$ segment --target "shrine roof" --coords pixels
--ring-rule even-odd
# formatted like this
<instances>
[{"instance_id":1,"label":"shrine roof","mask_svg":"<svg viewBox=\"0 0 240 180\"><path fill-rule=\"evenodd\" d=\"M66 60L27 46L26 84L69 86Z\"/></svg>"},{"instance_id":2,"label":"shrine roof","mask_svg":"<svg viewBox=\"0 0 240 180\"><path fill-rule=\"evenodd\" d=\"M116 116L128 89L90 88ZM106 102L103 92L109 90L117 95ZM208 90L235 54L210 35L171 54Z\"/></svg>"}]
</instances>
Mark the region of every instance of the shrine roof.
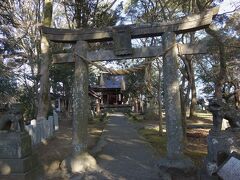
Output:
<instances>
[{"instance_id":1,"label":"shrine roof","mask_svg":"<svg viewBox=\"0 0 240 180\"><path fill-rule=\"evenodd\" d=\"M97 85L91 87L94 89L121 89L121 83L123 76L121 75L104 75L103 78L103 83L101 86L100 83Z\"/></svg>"}]
</instances>

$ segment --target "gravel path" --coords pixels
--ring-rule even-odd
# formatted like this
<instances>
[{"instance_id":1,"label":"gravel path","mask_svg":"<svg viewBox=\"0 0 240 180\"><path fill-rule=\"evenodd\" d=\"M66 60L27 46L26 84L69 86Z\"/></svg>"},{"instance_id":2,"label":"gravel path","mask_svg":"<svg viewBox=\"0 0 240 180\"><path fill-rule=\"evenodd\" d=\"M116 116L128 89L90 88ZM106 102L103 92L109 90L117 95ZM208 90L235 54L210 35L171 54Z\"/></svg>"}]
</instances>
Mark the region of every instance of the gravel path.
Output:
<instances>
[{"instance_id":1,"label":"gravel path","mask_svg":"<svg viewBox=\"0 0 240 180\"><path fill-rule=\"evenodd\" d=\"M99 168L95 171L85 173L84 175L78 176L73 177L72 180L80 179L93 180L104 180L106 179L113 180L117 179L122 180L152 180L159 179L158 174L158 169L156 166L158 158L155 155L154 151L150 145L144 141L144 139L138 134L136 129L133 124L129 123L124 115L119 113L115 113L110 115L109 121L103 134L104 146L99 154L98 152L97 160Z\"/></svg>"}]
</instances>

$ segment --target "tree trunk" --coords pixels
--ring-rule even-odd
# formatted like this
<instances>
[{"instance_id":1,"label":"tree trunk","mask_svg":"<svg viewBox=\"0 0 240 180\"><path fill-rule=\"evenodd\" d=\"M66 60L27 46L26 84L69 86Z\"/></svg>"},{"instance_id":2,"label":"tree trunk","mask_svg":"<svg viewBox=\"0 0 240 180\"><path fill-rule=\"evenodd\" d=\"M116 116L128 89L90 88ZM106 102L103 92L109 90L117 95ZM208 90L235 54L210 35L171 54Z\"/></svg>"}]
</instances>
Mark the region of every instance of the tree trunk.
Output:
<instances>
[{"instance_id":1,"label":"tree trunk","mask_svg":"<svg viewBox=\"0 0 240 180\"><path fill-rule=\"evenodd\" d=\"M50 90L49 83L49 75L50 55L50 48L49 43L46 36L43 34L42 33L41 40L41 57L40 84L39 100L38 104L38 108L37 119L46 118L48 114L50 103L50 95L49 88ZM51 26L52 16L52 0L45 0L45 5L44 14L43 25L49 27Z\"/></svg>"},{"instance_id":2,"label":"tree trunk","mask_svg":"<svg viewBox=\"0 0 240 180\"><path fill-rule=\"evenodd\" d=\"M185 81L186 79L184 75L183 75L182 79L182 83L180 87L180 92L181 108L181 112L182 122L183 134L184 142L188 141L187 140L186 135L186 128L187 130L186 125L186 101L184 93Z\"/></svg>"},{"instance_id":3,"label":"tree trunk","mask_svg":"<svg viewBox=\"0 0 240 180\"><path fill-rule=\"evenodd\" d=\"M195 107L197 103L197 99L195 80L194 69L192 59L192 57L186 56L187 61L189 65L189 71L190 69L189 76L190 82L191 94L191 98L190 113L189 118L191 119L195 114Z\"/></svg>"},{"instance_id":4,"label":"tree trunk","mask_svg":"<svg viewBox=\"0 0 240 180\"><path fill-rule=\"evenodd\" d=\"M152 66L150 63L145 69L145 75L144 79L146 88L147 90L146 97L147 95L147 107L145 113L145 119L149 119L149 118L153 117L154 111L154 102L152 86Z\"/></svg>"},{"instance_id":5,"label":"tree trunk","mask_svg":"<svg viewBox=\"0 0 240 180\"><path fill-rule=\"evenodd\" d=\"M162 74L161 76L162 72L162 66L161 68L159 60L157 60L157 64L159 72L158 75L159 75L158 78L158 107L159 107L158 111L159 115L158 113L159 121L159 135L162 136L163 134L163 130L162 125L163 121L162 114L162 104L161 89L162 89L161 86Z\"/></svg>"},{"instance_id":6,"label":"tree trunk","mask_svg":"<svg viewBox=\"0 0 240 180\"><path fill-rule=\"evenodd\" d=\"M222 99L222 87L225 81L225 80L227 73L226 56L224 43L222 40L222 36L215 30L211 28L211 25L210 27L205 29L206 32L216 40L218 47L219 52L220 66L220 70L217 78L215 82L215 97L219 99ZM200 12L204 11L206 7L204 7L200 0L197 0L196 3Z\"/></svg>"},{"instance_id":7,"label":"tree trunk","mask_svg":"<svg viewBox=\"0 0 240 180\"><path fill-rule=\"evenodd\" d=\"M206 32L214 38L217 42L219 52L220 66L220 70L217 78L215 82L215 97L219 99L222 99L222 87L225 81L226 75L227 77L227 72L226 67L227 69L226 60L225 47L221 37L219 33L218 35L218 32L210 28L208 28L207 27Z\"/></svg>"},{"instance_id":8,"label":"tree trunk","mask_svg":"<svg viewBox=\"0 0 240 180\"><path fill-rule=\"evenodd\" d=\"M77 27L77 28L86 27L87 27L88 17L87 19L88 13L88 2L84 0L76 0L75 3L75 16Z\"/></svg>"},{"instance_id":9,"label":"tree trunk","mask_svg":"<svg viewBox=\"0 0 240 180\"><path fill-rule=\"evenodd\" d=\"M194 70L193 59L193 55L185 55L183 60L185 64L185 68L187 72L188 78L189 83L191 91L191 95L190 112L189 117L190 119L194 117L195 113L195 107L197 103L197 96L196 92L195 77ZM194 44L195 40L195 32L191 32L190 35L190 44ZM196 4L194 0L192 2L192 9L193 13L195 9L195 4Z\"/></svg>"}]
</instances>

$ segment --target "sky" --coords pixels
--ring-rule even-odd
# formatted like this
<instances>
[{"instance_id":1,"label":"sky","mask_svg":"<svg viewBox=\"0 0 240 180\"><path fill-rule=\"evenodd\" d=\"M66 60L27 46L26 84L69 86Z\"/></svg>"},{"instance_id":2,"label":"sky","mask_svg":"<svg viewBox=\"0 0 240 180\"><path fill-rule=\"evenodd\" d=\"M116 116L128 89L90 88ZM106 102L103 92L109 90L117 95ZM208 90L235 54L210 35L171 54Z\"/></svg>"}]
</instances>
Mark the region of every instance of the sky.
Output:
<instances>
[{"instance_id":1,"label":"sky","mask_svg":"<svg viewBox=\"0 0 240 180\"><path fill-rule=\"evenodd\" d=\"M235 9L237 5L240 6L240 0L224 0L220 5L220 9L219 14L220 14L231 11Z\"/></svg>"},{"instance_id":2,"label":"sky","mask_svg":"<svg viewBox=\"0 0 240 180\"><path fill-rule=\"evenodd\" d=\"M231 11L232 10L236 7L237 4L239 7L240 3L240 0L224 0L220 5L220 12L219 12L220 14ZM113 7L113 8L121 2L123 1L125 6L126 4L126 0L117 0L117 1Z\"/></svg>"}]
</instances>

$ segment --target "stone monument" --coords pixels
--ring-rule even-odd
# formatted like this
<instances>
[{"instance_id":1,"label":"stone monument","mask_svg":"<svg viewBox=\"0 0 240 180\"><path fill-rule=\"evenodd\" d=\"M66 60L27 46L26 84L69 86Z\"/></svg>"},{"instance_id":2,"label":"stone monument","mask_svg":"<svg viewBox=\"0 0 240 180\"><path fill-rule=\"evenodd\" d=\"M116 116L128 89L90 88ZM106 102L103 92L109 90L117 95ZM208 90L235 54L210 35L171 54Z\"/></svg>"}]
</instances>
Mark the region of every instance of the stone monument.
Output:
<instances>
[{"instance_id":1,"label":"stone monument","mask_svg":"<svg viewBox=\"0 0 240 180\"><path fill-rule=\"evenodd\" d=\"M21 180L29 180L36 179L35 175L35 171L37 167L36 157L37 156L33 154L31 146L31 138L28 134L24 129L24 125L22 116L21 112L21 108L20 104L13 104L10 108L4 115L0 117L0 179Z\"/></svg>"},{"instance_id":2,"label":"stone monument","mask_svg":"<svg viewBox=\"0 0 240 180\"><path fill-rule=\"evenodd\" d=\"M205 167L208 175L211 176L217 176L216 173L220 167L223 162L222 159L225 159L233 152L240 154L240 113L237 109L232 108L222 100L218 99L214 99L210 101L209 106L209 110L213 115L213 127L209 132L209 134L207 138L208 148L208 154L205 160ZM230 127L225 130L221 130L221 129L223 118L229 121Z\"/></svg>"}]
</instances>

